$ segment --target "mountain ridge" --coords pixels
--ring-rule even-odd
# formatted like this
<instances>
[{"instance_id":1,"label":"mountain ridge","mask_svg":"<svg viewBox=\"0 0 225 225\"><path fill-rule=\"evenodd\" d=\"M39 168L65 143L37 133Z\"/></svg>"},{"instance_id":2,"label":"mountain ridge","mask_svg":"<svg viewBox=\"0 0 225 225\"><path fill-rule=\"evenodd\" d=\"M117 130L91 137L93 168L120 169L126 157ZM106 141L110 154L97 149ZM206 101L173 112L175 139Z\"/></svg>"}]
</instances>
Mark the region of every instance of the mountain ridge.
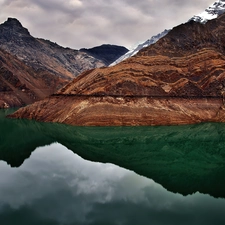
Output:
<instances>
[{"instance_id":1,"label":"mountain ridge","mask_svg":"<svg viewBox=\"0 0 225 225\"><path fill-rule=\"evenodd\" d=\"M17 19L13 18L9 18L6 22L0 25L0 48L16 56L21 60L36 70L41 68L58 76L69 80L73 78L77 75L84 70L93 68L98 67L104 66L103 62L92 57L85 53L82 53L77 50L62 47L56 44L49 41L31 36L27 29L23 27ZM80 60L83 63L79 63Z\"/></svg>"},{"instance_id":2,"label":"mountain ridge","mask_svg":"<svg viewBox=\"0 0 225 225\"><path fill-rule=\"evenodd\" d=\"M113 66L119 63L124 60L133 56L138 53L139 50L145 47L147 47L152 44L156 43L160 38L165 36L170 30L166 30L166 28L164 31L156 35L151 37L151 38L135 47L120 57L115 61L110 64L110 66Z\"/></svg>"},{"instance_id":3,"label":"mountain ridge","mask_svg":"<svg viewBox=\"0 0 225 225\"><path fill-rule=\"evenodd\" d=\"M112 67L100 68L83 72L83 73L65 86L49 99L41 101L17 111L12 117L33 119L48 122L57 122L83 126L108 126L167 125L190 124L205 122L225 122L225 44L225 14L221 14L218 18L211 20L204 24L192 21L174 27L170 32L154 44L143 49L136 55Z\"/></svg>"}]
</instances>

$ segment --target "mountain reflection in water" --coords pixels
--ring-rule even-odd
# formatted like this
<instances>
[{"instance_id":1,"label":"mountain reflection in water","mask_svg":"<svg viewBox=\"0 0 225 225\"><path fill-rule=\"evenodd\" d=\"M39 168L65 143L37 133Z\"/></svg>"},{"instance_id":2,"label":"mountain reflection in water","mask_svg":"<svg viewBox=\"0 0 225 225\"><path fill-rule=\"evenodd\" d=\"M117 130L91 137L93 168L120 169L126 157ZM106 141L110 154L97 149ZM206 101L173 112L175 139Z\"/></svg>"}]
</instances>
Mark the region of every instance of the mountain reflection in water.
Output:
<instances>
[{"instance_id":1,"label":"mountain reflection in water","mask_svg":"<svg viewBox=\"0 0 225 225\"><path fill-rule=\"evenodd\" d=\"M60 144L55 143L48 146L37 148L31 155L19 168L12 168L3 161L0 161L0 224L14 225L17 224L29 225L62 224L91 224L123 224L127 225L138 224L164 224L168 225L181 224L203 225L212 224L225 224L225 199L216 199L212 197L198 193L184 197L180 194L176 194L169 192L160 185L150 179L140 176L135 173L111 164L96 163L84 160L80 157Z\"/></svg>"},{"instance_id":2,"label":"mountain reflection in water","mask_svg":"<svg viewBox=\"0 0 225 225\"><path fill-rule=\"evenodd\" d=\"M27 157L28 159L34 148L57 142L63 145L85 159L100 162L108 162L136 172L149 178L160 184L168 190L186 195L194 193L198 191L216 197L225 197L225 168L224 164L225 158L225 124L215 123L181 126L136 127L75 127L61 124L51 123L43 123L25 120L15 120L5 118L5 114L10 113L1 109L0 114L0 160L3 160L16 167L20 166Z\"/></svg>"}]
</instances>

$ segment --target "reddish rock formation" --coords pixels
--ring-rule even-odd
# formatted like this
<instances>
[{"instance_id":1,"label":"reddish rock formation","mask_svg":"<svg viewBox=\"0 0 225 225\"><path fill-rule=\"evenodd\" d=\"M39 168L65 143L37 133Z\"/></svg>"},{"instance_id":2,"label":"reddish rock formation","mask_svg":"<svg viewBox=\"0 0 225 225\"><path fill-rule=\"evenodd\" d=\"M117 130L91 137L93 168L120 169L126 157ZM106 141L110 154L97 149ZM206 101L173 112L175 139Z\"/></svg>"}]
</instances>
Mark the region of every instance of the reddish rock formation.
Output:
<instances>
[{"instance_id":1,"label":"reddish rock formation","mask_svg":"<svg viewBox=\"0 0 225 225\"><path fill-rule=\"evenodd\" d=\"M223 107L222 99L218 98L212 98L208 99L200 98L189 99L181 98L172 98L131 97L113 97L105 96L101 97L87 96L69 96L59 95L35 103L29 106L20 109L10 117L33 119L40 121L66 123L66 124L84 126L122 126L153 125L166 125L189 124L204 122L225 122L225 111Z\"/></svg>"},{"instance_id":2,"label":"reddish rock formation","mask_svg":"<svg viewBox=\"0 0 225 225\"><path fill-rule=\"evenodd\" d=\"M136 56L120 63L117 66L87 71L80 75L58 92L58 94L66 94L93 95L97 94L106 95L111 95L154 96L179 96L183 97L198 96L221 96L221 94L224 90L225 80L224 82L225 72L225 56L222 54L210 49L202 49L202 50L190 55L181 57L171 57L159 55L153 56Z\"/></svg>"},{"instance_id":3,"label":"reddish rock formation","mask_svg":"<svg viewBox=\"0 0 225 225\"><path fill-rule=\"evenodd\" d=\"M11 117L35 119L42 121L49 121L65 123L75 125L157 125L186 124L204 122L225 122L224 98L225 92L225 58L224 54L225 44L225 15L222 15L217 19L210 21L204 25L192 21L175 28L155 44L144 49L134 56L113 67L92 70L84 72L63 88L56 95L35 104L19 110Z\"/></svg>"}]
</instances>

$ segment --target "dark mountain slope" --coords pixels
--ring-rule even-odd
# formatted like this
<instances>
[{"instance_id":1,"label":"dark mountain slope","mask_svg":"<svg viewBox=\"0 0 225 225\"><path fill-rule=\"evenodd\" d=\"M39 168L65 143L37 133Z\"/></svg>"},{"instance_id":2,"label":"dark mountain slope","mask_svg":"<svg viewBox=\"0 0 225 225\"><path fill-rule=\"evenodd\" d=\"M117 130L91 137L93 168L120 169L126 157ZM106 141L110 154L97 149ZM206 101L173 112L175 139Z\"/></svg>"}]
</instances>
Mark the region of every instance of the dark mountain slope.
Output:
<instances>
[{"instance_id":1,"label":"dark mountain slope","mask_svg":"<svg viewBox=\"0 0 225 225\"><path fill-rule=\"evenodd\" d=\"M108 65L115 61L117 59L122 55L123 55L128 52L128 49L124 47L120 46L105 44L104 45L98 46L93 48L87 49L84 48L80 49L80 51L88 53L94 57L98 59L103 61L106 65Z\"/></svg>"},{"instance_id":2,"label":"dark mountain slope","mask_svg":"<svg viewBox=\"0 0 225 225\"><path fill-rule=\"evenodd\" d=\"M213 49L218 52L225 54L225 14L222 14L216 19L208 21L205 25L197 22L191 21L173 28L167 35L162 38L155 44L141 50L138 52L137 56L166 55L164 56L175 57L184 56L190 54L196 53L204 48L208 48Z\"/></svg>"}]
</instances>

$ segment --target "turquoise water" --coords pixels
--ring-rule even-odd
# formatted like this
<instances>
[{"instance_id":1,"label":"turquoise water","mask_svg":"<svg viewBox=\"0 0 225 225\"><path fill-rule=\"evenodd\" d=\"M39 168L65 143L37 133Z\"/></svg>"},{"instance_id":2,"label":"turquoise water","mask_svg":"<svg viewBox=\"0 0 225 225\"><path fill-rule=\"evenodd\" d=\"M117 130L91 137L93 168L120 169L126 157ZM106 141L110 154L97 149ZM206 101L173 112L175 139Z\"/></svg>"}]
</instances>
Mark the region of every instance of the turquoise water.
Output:
<instances>
[{"instance_id":1,"label":"turquoise water","mask_svg":"<svg viewBox=\"0 0 225 225\"><path fill-rule=\"evenodd\" d=\"M11 112L0 110L0 224L118 224L225 224L225 170L224 166L225 152L225 124L212 123L195 125L158 127L74 127L60 124L40 123L34 121L6 119L5 115Z\"/></svg>"}]
</instances>

